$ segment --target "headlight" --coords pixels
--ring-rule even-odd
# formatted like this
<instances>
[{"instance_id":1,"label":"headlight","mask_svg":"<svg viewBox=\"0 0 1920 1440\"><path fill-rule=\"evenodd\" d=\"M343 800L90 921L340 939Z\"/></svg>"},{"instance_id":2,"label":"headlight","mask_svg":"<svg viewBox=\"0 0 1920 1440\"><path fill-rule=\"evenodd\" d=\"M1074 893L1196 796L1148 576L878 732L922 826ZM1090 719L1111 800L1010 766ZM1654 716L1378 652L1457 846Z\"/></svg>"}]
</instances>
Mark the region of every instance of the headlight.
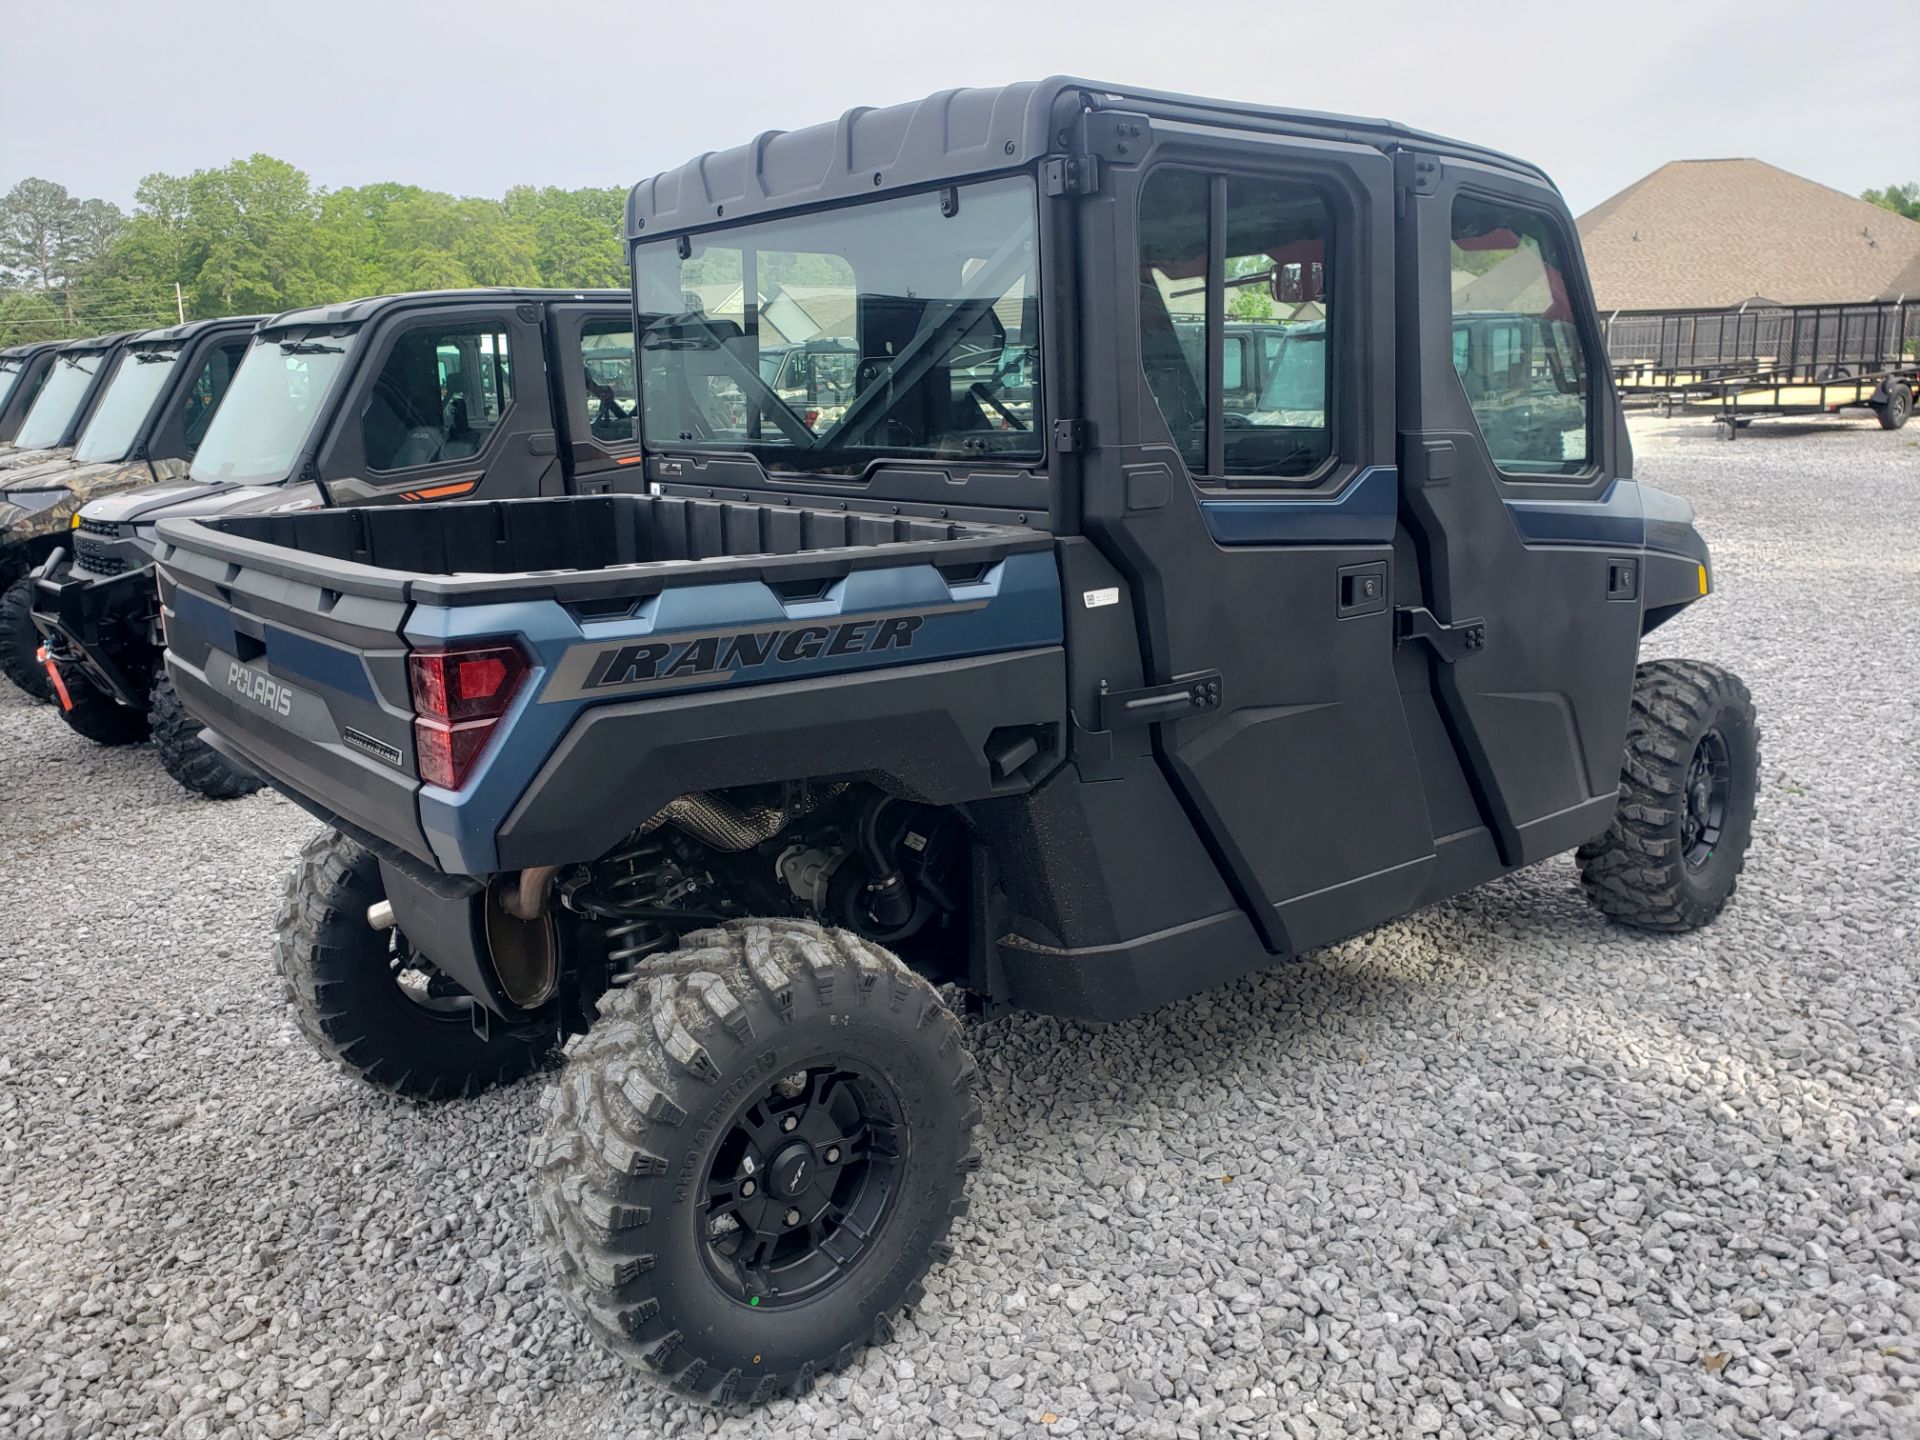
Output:
<instances>
[{"instance_id":1,"label":"headlight","mask_svg":"<svg viewBox=\"0 0 1920 1440\"><path fill-rule=\"evenodd\" d=\"M64 489L50 490L11 490L0 492L0 500L13 505L30 515L52 507L68 497L70 492Z\"/></svg>"}]
</instances>

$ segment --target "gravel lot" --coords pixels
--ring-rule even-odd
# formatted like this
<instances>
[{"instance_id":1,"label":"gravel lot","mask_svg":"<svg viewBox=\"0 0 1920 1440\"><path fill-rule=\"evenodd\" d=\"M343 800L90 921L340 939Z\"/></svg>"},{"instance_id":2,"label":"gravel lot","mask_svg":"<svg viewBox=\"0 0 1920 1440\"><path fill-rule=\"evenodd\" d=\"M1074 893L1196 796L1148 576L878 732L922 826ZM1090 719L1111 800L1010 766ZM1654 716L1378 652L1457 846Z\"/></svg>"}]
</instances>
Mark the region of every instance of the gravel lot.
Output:
<instances>
[{"instance_id":1,"label":"gravel lot","mask_svg":"<svg viewBox=\"0 0 1920 1440\"><path fill-rule=\"evenodd\" d=\"M537 1121L538 1084L432 1111L385 1100L310 1054L279 1006L265 954L282 878L313 822L271 795L220 806L187 799L144 751L98 752L7 689L0 720L0 1434L610 1437L614 1435L1920 1435L1920 766L1920 429L1758 427L1728 446L1701 422L1635 422L1643 476L1691 497L1715 550L1721 593L1650 643L1742 671L1762 712L1766 788L1741 894L1717 926L1695 937L1650 939L1611 929L1586 909L1564 858L1267 976L1105 1030L1026 1017L973 1028L988 1126L972 1213L901 1337L803 1401L725 1416L662 1399L603 1359L545 1289L527 1250L526 1142Z\"/></svg>"}]
</instances>

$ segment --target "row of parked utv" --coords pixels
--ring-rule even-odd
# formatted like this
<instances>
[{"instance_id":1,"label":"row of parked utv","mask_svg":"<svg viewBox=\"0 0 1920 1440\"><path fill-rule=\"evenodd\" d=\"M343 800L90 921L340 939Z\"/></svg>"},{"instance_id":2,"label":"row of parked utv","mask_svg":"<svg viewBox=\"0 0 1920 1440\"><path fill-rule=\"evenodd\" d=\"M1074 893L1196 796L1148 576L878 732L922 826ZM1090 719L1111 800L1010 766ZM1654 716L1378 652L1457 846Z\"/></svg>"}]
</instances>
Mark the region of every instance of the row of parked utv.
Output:
<instances>
[{"instance_id":1,"label":"row of parked utv","mask_svg":"<svg viewBox=\"0 0 1920 1440\"><path fill-rule=\"evenodd\" d=\"M1599 914L1652 932L1696 930L1728 904L1746 856L1758 790L1758 726L1740 679L1712 664L1638 660L1642 639L1714 589L1709 555L1685 501L1638 482L1571 216L1547 177L1524 161L1392 124L1055 79L868 110L705 155L635 186L626 212L632 295L501 292L399 296L10 353L8 415L25 408L4 488L6 671L95 740L157 739L173 774L210 796L269 782L324 823L291 879L272 955L300 1028L347 1071L397 1096L444 1100L561 1064L534 1150L534 1234L560 1294L594 1340L686 1394L721 1402L797 1392L878 1340L956 1244L982 1116L966 1034L950 1006L1121 1021L1570 851Z\"/></svg>"},{"instance_id":2,"label":"row of parked utv","mask_svg":"<svg viewBox=\"0 0 1920 1440\"><path fill-rule=\"evenodd\" d=\"M162 517L290 511L315 507L588 493L619 488L637 451L632 428L636 394L629 301L623 292L458 291L381 297L283 314L200 320L168 328L17 346L0 353L0 671L24 692L55 704L71 729L97 744L124 745L152 739L167 770L187 788L212 798L238 797L263 782L203 744L160 665L163 640L153 566L156 524Z\"/></svg>"}]
</instances>

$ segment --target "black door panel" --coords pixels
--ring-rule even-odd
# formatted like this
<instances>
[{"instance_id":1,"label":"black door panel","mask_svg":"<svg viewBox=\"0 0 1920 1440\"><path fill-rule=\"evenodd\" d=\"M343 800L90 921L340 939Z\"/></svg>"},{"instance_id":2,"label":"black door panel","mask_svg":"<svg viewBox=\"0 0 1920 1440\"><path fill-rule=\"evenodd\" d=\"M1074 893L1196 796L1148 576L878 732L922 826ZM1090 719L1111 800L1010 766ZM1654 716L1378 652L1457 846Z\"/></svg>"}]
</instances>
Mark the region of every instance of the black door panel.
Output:
<instances>
[{"instance_id":1,"label":"black door panel","mask_svg":"<svg viewBox=\"0 0 1920 1440\"><path fill-rule=\"evenodd\" d=\"M1178 367L1163 337L1145 336L1135 307L1099 307L1087 317L1086 353L1116 357L1086 377L1096 419L1096 443L1084 461L1084 526L1130 582L1150 686L1218 670L1223 694L1217 711L1154 726L1156 754L1175 791L1270 950L1288 954L1356 931L1416 904L1432 884L1433 832L1396 671L1393 434L1391 165L1377 151L1279 140L1202 152L1178 143L1160 146L1156 158L1230 174L1289 173L1324 189L1334 220L1327 263L1332 297L1322 335L1331 383L1331 461L1301 482L1196 479L1183 456L1203 453L1190 436L1178 446L1150 377ZM1098 291L1151 299L1133 231L1143 175L1114 168L1111 193L1086 206L1082 264ZM1183 434L1195 425L1191 404L1174 400ZM1218 428L1206 449L1222 454Z\"/></svg>"},{"instance_id":2,"label":"black door panel","mask_svg":"<svg viewBox=\"0 0 1920 1440\"><path fill-rule=\"evenodd\" d=\"M1623 594L1617 565L1632 566L1641 542L1637 492L1613 427L1589 424L1586 462L1567 462L1564 474L1502 473L1488 447L1483 421L1510 447L1533 426L1557 424L1552 406L1573 403L1552 388L1565 382L1563 356L1525 349L1532 339L1502 339L1509 387L1546 389L1544 423L1523 404L1488 401L1478 346L1496 314L1455 314L1459 284L1478 265L1470 252L1454 250L1454 204L1518 207L1538 216L1563 249L1556 255L1516 248L1540 276L1529 291L1522 277L1506 287L1519 313L1531 306L1577 328L1586 347L1587 404L1595 417L1612 413L1571 220L1554 192L1449 158L1430 194L1404 194L1398 273L1417 301L1402 308L1400 338L1403 507L1419 552L1425 603L1441 622L1485 621L1485 646L1452 660L1432 656L1433 691L1507 866L1525 864L1566 849L1606 827L1616 800L1621 747L1641 624L1637 585ZM1513 505L1526 506L1524 535ZM1481 274L1466 286L1498 284ZM1480 413L1468 390L1479 385Z\"/></svg>"}]
</instances>

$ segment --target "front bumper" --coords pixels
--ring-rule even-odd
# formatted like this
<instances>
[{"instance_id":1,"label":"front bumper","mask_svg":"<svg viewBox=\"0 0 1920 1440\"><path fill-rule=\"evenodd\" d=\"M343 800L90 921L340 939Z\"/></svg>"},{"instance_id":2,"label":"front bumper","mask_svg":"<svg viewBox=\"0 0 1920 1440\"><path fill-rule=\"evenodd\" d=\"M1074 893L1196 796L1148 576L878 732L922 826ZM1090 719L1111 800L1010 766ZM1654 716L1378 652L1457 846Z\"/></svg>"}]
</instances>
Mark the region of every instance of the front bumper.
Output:
<instances>
[{"instance_id":1,"label":"front bumper","mask_svg":"<svg viewBox=\"0 0 1920 1440\"><path fill-rule=\"evenodd\" d=\"M135 552L138 562L108 575L79 569L64 548L56 550L35 574L32 614L51 656L69 680L77 673L120 703L143 710L147 707L161 646L154 570L148 558Z\"/></svg>"}]
</instances>

